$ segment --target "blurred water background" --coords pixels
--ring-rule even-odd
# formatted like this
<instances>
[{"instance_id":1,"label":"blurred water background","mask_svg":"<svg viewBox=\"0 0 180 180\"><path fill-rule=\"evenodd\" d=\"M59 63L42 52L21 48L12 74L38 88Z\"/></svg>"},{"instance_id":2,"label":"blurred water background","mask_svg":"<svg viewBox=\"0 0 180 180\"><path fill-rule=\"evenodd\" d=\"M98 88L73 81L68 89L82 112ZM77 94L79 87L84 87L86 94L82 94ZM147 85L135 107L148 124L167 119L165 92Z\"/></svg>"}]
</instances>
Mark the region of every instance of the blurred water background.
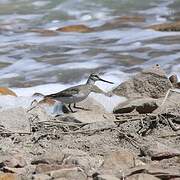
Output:
<instances>
[{"instance_id":1,"label":"blurred water background","mask_svg":"<svg viewBox=\"0 0 180 180\"><path fill-rule=\"evenodd\" d=\"M180 20L180 0L81 0L0 0L0 86L5 86L14 89L18 95L30 95L35 92L50 93L59 91L74 84L83 83L91 72L102 72L102 77L115 82L115 85L119 84L133 74L145 68L155 64L159 64L165 69L168 74L177 73L180 78L180 32L161 32L155 31L147 27L153 24L176 21ZM95 31L87 33L67 32L58 32L58 35L42 35L41 33L33 32L32 29L45 29L53 30L64 26L82 24L95 29ZM121 18L126 16L137 16L139 20L131 22L123 22ZM101 84L102 88L107 89L112 87Z\"/></svg>"}]
</instances>

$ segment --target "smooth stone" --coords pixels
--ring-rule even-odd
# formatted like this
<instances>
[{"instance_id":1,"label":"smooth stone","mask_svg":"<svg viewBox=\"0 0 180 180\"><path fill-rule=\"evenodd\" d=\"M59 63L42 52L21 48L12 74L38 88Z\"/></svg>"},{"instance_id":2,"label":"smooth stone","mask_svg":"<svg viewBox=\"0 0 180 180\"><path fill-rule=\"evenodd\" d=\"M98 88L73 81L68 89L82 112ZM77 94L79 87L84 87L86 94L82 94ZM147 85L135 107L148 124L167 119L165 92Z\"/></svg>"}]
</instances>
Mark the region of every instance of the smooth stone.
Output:
<instances>
[{"instance_id":1,"label":"smooth stone","mask_svg":"<svg viewBox=\"0 0 180 180\"><path fill-rule=\"evenodd\" d=\"M66 26L56 29L56 31L65 32L76 32L83 33L92 32L93 30L93 28L91 28L85 25L81 24L77 25L72 25Z\"/></svg>"},{"instance_id":2,"label":"smooth stone","mask_svg":"<svg viewBox=\"0 0 180 180\"><path fill-rule=\"evenodd\" d=\"M130 113L135 110L139 113L142 114L151 113L159 107L160 101L161 100L157 100L152 98L139 98L141 99L137 99L129 100L125 102L120 104L116 107L115 108L113 111L115 113Z\"/></svg>"}]
</instances>

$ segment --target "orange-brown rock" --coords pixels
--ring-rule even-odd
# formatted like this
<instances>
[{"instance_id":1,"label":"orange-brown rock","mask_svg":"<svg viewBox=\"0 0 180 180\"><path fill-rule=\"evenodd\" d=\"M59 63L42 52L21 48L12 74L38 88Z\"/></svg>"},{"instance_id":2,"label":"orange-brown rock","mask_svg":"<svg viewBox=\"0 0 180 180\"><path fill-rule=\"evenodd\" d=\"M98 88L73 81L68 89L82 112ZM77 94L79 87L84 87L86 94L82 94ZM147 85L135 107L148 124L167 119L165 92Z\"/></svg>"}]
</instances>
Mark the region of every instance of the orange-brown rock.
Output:
<instances>
[{"instance_id":1,"label":"orange-brown rock","mask_svg":"<svg viewBox=\"0 0 180 180\"><path fill-rule=\"evenodd\" d=\"M6 95L17 96L13 91L8 88L4 87L0 87L0 95Z\"/></svg>"},{"instance_id":2,"label":"orange-brown rock","mask_svg":"<svg viewBox=\"0 0 180 180\"><path fill-rule=\"evenodd\" d=\"M93 30L93 28L91 28L85 25L81 24L79 25L73 25L62 27L57 29L57 31L64 32L78 32L83 33L92 32Z\"/></svg>"},{"instance_id":3,"label":"orange-brown rock","mask_svg":"<svg viewBox=\"0 0 180 180\"><path fill-rule=\"evenodd\" d=\"M180 21L176 21L178 22L168 23L158 24L150 26L148 27L157 31L180 31Z\"/></svg>"},{"instance_id":4,"label":"orange-brown rock","mask_svg":"<svg viewBox=\"0 0 180 180\"><path fill-rule=\"evenodd\" d=\"M7 173L1 173L0 176L0 180L21 180L21 177L15 174Z\"/></svg>"},{"instance_id":5,"label":"orange-brown rock","mask_svg":"<svg viewBox=\"0 0 180 180\"><path fill-rule=\"evenodd\" d=\"M57 32L53 30L41 29L31 29L30 32L33 32L38 33L43 36L55 36L59 34Z\"/></svg>"}]
</instances>

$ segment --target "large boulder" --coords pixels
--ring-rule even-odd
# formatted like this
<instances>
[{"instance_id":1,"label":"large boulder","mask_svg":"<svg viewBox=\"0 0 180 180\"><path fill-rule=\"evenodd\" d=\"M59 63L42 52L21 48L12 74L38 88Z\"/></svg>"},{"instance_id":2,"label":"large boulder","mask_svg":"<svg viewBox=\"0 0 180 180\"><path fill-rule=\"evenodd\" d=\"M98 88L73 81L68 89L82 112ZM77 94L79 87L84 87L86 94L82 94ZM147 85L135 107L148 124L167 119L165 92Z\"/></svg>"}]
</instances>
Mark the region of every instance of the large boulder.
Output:
<instances>
[{"instance_id":1,"label":"large boulder","mask_svg":"<svg viewBox=\"0 0 180 180\"><path fill-rule=\"evenodd\" d=\"M149 69L144 70L133 77L129 80L126 81L121 84L116 88L113 91L113 93L120 96L124 96L130 98L150 97L155 98L159 98L165 96L165 95L170 88L172 88L172 85L170 81L163 70L158 66L160 65L156 65L156 66Z\"/></svg>"}]
</instances>

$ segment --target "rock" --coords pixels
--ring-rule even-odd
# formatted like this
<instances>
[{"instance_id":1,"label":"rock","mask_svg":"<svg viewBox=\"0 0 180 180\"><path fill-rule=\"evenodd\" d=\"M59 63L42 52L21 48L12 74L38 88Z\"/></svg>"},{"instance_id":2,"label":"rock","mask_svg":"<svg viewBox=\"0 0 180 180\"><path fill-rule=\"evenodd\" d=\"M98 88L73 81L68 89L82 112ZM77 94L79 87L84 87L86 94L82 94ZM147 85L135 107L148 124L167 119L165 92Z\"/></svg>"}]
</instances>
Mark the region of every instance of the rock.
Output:
<instances>
[{"instance_id":1,"label":"rock","mask_svg":"<svg viewBox=\"0 0 180 180\"><path fill-rule=\"evenodd\" d=\"M1 164L3 163L4 165L12 168L21 168L27 165L26 161L22 155L18 154L11 154L13 155L9 155L3 156L3 160L4 159L2 163L2 158L0 158L1 160Z\"/></svg>"},{"instance_id":2,"label":"rock","mask_svg":"<svg viewBox=\"0 0 180 180\"><path fill-rule=\"evenodd\" d=\"M144 173L149 174L161 179L165 179L178 178L180 177L180 172L178 166L176 169L175 167L171 168L164 168L158 165L152 164L154 165L150 165L136 166L136 167L125 170L123 174L121 173L120 172L118 176L121 180L122 178L131 177L132 175L139 174L141 172L146 172Z\"/></svg>"},{"instance_id":3,"label":"rock","mask_svg":"<svg viewBox=\"0 0 180 180\"><path fill-rule=\"evenodd\" d=\"M0 87L0 95L6 95L17 96L13 91L8 88L4 87Z\"/></svg>"},{"instance_id":4,"label":"rock","mask_svg":"<svg viewBox=\"0 0 180 180\"><path fill-rule=\"evenodd\" d=\"M0 124L6 129L11 132L18 133L30 133L30 125L26 111L22 108L13 108L15 109L11 109L0 111Z\"/></svg>"},{"instance_id":5,"label":"rock","mask_svg":"<svg viewBox=\"0 0 180 180\"><path fill-rule=\"evenodd\" d=\"M160 180L160 179L152 175L143 173L139 173L141 174L136 174L129 177L128 176L128 180Z\"/></svg>"},{"instance_id":6,"label":"rock","mask_svg":"<svg viewBox=\"0 0 180 180\"><path fill-rule=\"evenodd\" d=\"M84 170L84 172L90 176L93 174L94 170L99 168L102 164L103 163L103 159L97 156L93 157L89 156L90 155L82 156L76 156L73 155L69 156L69 157L65 159L63 163L69 165L73 166L77 166Z\"/></svg>"},{"instance_id":7,"label":"rock","mask_svg":"<svg viewBox=\"0 0 180 180\"><path fill-rule=\"evenodd\" d=\"M120 96L124 96L129 98L133 98L148 97L157 98L164 97L167 92L172 86L171 82L170 82L165 73L157 64L155 67L148 69L147 69L136 75L129 80L126 81L121 84L116 88L113 91L113 93Z\"/></svg>"},{"instance_id":8,"label":"rock","mask_svg":"<svg viewBox=\"0 0 180 180\"><path fill-rule=\"evenodd\" d=\"M175 87L180 89L180 82L178 82Z\"/></svg>"},{"instance_id":9,"label":"rock","mask_svg":"<svg viewBox=\"0 0 180 180\"><path fill-rule=\"evenodd\" d=\"M25 155L19 152L15 152L7 153L7 151L2 151L0 155L0 167L3 172L5 172L14 173L18 175L25 174L26 174L27 170L26 168L27 164L27 162L24 156Z\"/></svg>"},{"instance_id":10,"label":"rock","mask_svg":"<svg viewBox=\"0 0 180 180\"><path fill-rule=\"evenodd\" d=\"M130 113L135 110L135 106L130 104L123 103L121 104L120 104L116 107L114 108L113 113L117 114L120 113L118 114L126 113Z\"/></svg>"},{"instance_id":11,"label":"rock","mask_svg":"<svg viewBox=\"0 0 180 180\"><path fill-rule=\"evenodd\" d=\"M104 157L104 162L101 168L104 170L108 170L117 171L123 170L134 167L135 163L135 156L131 153L128 151L124 149L120 149L122 150L112 152L108 154L107 153Z\"/></svg>"},{"instance_id":12,"label":"rock","mask_svg":"<svg viewBox=\"0 0 180 180\"><path fill-rule=\"evenodd\" d=\"M9 173L0 173L0 180L20 180L23 179L19 176L15 174Z\"/></svg>"},{"instance_id":13,"label":"rock","mask_svg":"<svg viewBox=\"0 0 180 180\"><path fill-rule=\"evenodd\" d=\"M112 21L108 21L101 26L97 27L96 26L96 30L100 31L104 30L121 28L125 28L139 25L139 23L143 23L145 21L145 17L141 16L128 16L124 15L126 16L121 16L111 20Z\"/></svg>"},{"instance_id":14,"label":"rock","mask_svg":"<svg viewBox=\"0 0 180 180\"><path fill-rule=\"evenodd\" d=\"M54 30L40 29L31 29L30 32L33 32L38 33L43 36L54 36L58 35L58 32L54 31ZM29 30L28 29L28 31L29 31Z\"/></svg>"},{"instance_id":15,"label":"rock","mask_svg":"<svg viewBox=\"0 0 180 180\"><path fill-rule=\"evenodd\" d=\"M180 151L178 149L172 148L168 146L158 142L154 142L152 143L151 143L147 145L140 148L141 153L142 155L151 157L152 160L160 160L170 158L177 156L180 156Z\"/></svg>"},{"instance_id":16,"label":"rock","mask_svg":"<svg viewBox=\"0 0 180 180\"><path fill-rule=\"evenodd\" d=\"M32 166L33 165L44 164L48 164L52 165L53 164L57 165L61 165L65 157L65 153L64 153L60 151L50 151L52 152L47 152L43 154L40 156L39 156L31 161Z\"/></svg>"},{"instance_id":17,"label":"rock","mask_svg":"<svg viewBox=\"0 0 180 180\"><path fill-rule=\"evenodd\" d=\"M136 111L140 113L138 114L142 114L151 113L156 109L159 107L158 106L156 102L154 101L150 101L152 102L146 102L138 106L136 106Z\"/></svg>"},{"instance_id":18,"label":"rock","mask_svg":"<svg viewBox=\"0 0 180 180\"><path fill-rule=\"evenodd\" d=\"M63 165L49 164L38 164L36 167L35 172L36 174L48 172L61 169L64 168L70 168L71 167L72 169L72 166Z\"/></svg>"},{"instance_id":19,"label":"rock","mask_svg":"<svg viewBox=\"0 0 180 180\"><path fill-rule=\"evenodd\" d=\"M102 165L103 161L102 157L98 156L91 156L87 153L83 151L79 150L71 149L65 149L61 151L64 153L65 153L65 157L66 157L63 162L63 164L74 166L77 166L84 170L86 173L87 174L92 175L91 172L95 169L97 169Z\"/></svg>"},{"instance_id":20,"label":"rock","mask_svg":"<svg viewBox=\"0 0 180 180\"><path fill-rule=\"evenodd\" d=\"M49 176L44 174L36 174L32 176L32 179L35 180L51 180L53 179Z\"/></svg>"},{"instance_id":21,"label":"rock","mask_svg":"<svg viewBox=\"0 0 180 180\"><path fill-rule=\"evenodd\" d=\"M62 169L49 172L48 175L49 175L53 178L55 179L56 178L66 178L68 180L87 180L87 177L84 172L82 172L80 168L76 167L72 168L66 168Z\"/></svg>"},{"instance_id":22,"label":"rock","mask_svg":"<svg viewBox=\"0 0 180 180\"><path fill-rule=\"evenodd\" d=\"M105 108L99 103L95 100L89 97L88 98L81 102L76 105L80 107L87 109L85 110L83 110L77 109L77 112L75 113L71 113L69 116L75 119L80 122L85 123L99 122L106 121L113 122L114 116L110 113L106 112ZM74 110L76 110L75 107Z\"/></svg>"},{"instance_id":23,"label":"rock","mask_svg":"<svg viewBox=\"0 0 180 180\"><path fill-rule=\"evenodd\" d=\"M63 27L56 29L56 31L67 32L76 32L83 33L92 32L93 30L93 28L91 28L85 25L81 24L79 25L71 25Z\"/></svg>"},{"instance_id":24,"label":"rock","mask_svg":"<svg viewBox=\"0 0 180 180\"><path fill-rule=\"evenodd\" d=\"M173 74L175 75L171 75L169 78L169 79L172 84L176 84L178 81L178 79L177 75Z\"/></svg>"},{"instance_id":25,"label":"rock","mask_svg":"<svg viewBox=\"0 0 180 180\"><path fill-rule=\"evenodd\" d=\"M101 174L103 175L99 175L96 177L92 179L96 180L118 180L120 179L112 175Z\"/></svg>"},{"instance_id":26,"label":"rock","mask_svg":"<svg viewBox=\"0 0 180 180\"><path fill-rule=\"evenodd\" d=\"M141 114L151 113L156 109L158 108L158 104L161 102L157 100L152 98L143 98L141 99L129 100L123 103L118 105L113 111L113 113L129 113L133 111L134 110L135 110Z\"/></svg>"},{"instance_id":27,"label":"rock","mask_svg":"<svg viewBox=\"0 0 180 180\"><path fill-rule=\"evenodd\" d=\"M160 24L152 25L147 28L149 28L153 29L157 31L180 31L180 23L178 20L177 22L167 23Z\"/></svg>"},{"instance_id":28,"label":"rock","mask_svg":"<svg viewBox=\"0 0 180 180\"><path fill-rule=\"evenodd\" d=\"M174 88L180 88L180 82L178 82L178 78L177 75L173 74L175 75L171 75L169 78L169 79L172 84Z\"/></svg>"}]
</instances>

